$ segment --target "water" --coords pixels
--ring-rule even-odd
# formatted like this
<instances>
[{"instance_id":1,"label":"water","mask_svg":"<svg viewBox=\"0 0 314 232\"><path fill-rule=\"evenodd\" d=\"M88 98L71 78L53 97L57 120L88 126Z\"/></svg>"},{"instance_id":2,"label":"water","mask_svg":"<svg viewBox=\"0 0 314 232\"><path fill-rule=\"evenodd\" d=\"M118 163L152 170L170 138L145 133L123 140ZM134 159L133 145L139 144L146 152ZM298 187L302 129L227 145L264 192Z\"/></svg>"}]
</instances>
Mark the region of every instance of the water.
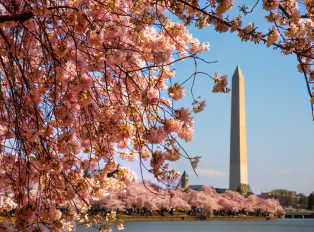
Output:
<instances>
[{"instance_id":1,"label":"water","mask_svg":"<svg viewBox=\"0 0 314 232\"><path fill-rule=\"evenodd\" d=\"M314 219L281 219L274 221L207 221L162 221L140 222L125 222L124 224L125 230L122 232L139 232L143 231L152 232L208 232L314 232ZM96 230L92 228L87 229L81 226L78 226L75 232L91 232ZM114 229L112 230L116 232L118 230Z\"/></svg>"}]
</instances>

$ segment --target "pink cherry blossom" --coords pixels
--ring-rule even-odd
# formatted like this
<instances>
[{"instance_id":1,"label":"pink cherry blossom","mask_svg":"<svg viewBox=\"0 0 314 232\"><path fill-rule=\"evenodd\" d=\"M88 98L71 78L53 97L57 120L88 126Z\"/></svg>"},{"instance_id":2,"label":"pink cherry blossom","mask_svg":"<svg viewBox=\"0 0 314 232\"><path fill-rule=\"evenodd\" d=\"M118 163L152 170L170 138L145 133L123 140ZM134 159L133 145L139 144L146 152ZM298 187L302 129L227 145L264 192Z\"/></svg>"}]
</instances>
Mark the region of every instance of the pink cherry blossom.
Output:
<instances>
[{"instance_id":1,"label":"pink cherry blossom","mask_svg":"<svg viewBox=\"0 0 314 232\"><path fill-rule=\"evenodd\" d=\"M203 101L199 103L199 105L193 108L193 112L196 113L202 112L204 109L206 105L205 102L205 100L203 100Z\"/></svg>"},{"instance_id":2,"label":"pink cherry blossom","mask_svg":"<svg viewBox=\"0 0 314 232\"><path fill-rule=\"evenodd\" d=\"M268 11L273 10L274 10L279 7L280 1L281 0L263 0L263 8Z\"/></svg>"},{"instance_id":3,"label":"pink cherry blossom","mask_svg":"<svg viewBox=\"0 0 314 232\"><path fill-rule=\"evenodd\" d=\"M169 88L168 93L169 97L174 99L175 101L181 99L185 96L186 90L185 91L183 86L182 88L178 83L175 83L174 86Z\"/></svg>"}]
</instances>

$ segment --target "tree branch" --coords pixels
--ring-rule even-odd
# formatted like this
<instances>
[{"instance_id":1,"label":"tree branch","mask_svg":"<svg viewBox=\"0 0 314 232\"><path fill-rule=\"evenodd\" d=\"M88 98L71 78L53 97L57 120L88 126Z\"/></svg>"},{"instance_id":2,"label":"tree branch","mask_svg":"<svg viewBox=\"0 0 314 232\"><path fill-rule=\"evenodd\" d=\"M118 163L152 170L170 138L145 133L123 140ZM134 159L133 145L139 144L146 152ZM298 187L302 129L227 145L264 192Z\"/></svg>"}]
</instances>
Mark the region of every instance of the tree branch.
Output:
<instances>
[{"instance_id":1,"label":"tree branch","mask_svg":"<svg viewBox=\"0 0 314 232\"><path fill-rule=\"evenodd\" d=\"M4 39L8 45L9 47L10 49L11 47L11 46L10 42L4 32L2 28L0 26L0 34Z\"/></svg>"},{"instance_id":2,"label":"tree branch","mask_svg":"<svg viewBox=\"0 0 314 232\"><path fill-rule=\"evenodd\" d=\"M291 16L287 11L282 5L283 4L279 4L279 8L289 19Z\"/></svg>"},{"instance_id":3,"label":"tree branch","mask_svg":"<svg viewBox=\"0 0 314 232\"><path fill-rule=\"evenodd\" d=\"M206 15L211 17L222 23L227 25L231 27L233 25L221 19L216 16L212 15L204 10L201 9L192 5L189 3L183 0L178 0L178 2L180 2L196 10L201 12Z\"/></svg>"},{"instance_id":4,"label":"tree branch","mask_svg":"<svg viewBox=\"0 0 314 232\"><path fill-rule=\"evenodd\" d=\"M1 15L0 18L0 23L11 21L13 21L18 22L18 21L22 23L31 18L34 16L33 12L23 12L25 13L10 15ZM58 6L54 7L49 7L48 10L59 9L71 9L77 11L79 11L79 9L70 7L68 6Z\"/></svg>"},{"instance_id":5,"label":"tree branch","mask_svg":"<svg viewBox=\"0 0 314 232\"><path fill-rule=\"evenodd\" d=\"M12 5L14 6L15 12L18 12L19 8L19 6L16 1L17 0L12 0Z\"/></svg>"},{"instance_id":6,"label":"tree branch","mask_svg":"<svg viewBox=\"0 0 314 232\"><path fill-rule=\"evenodd\" d=\"M0 23L11 21L13 21L18 22L18 21L23 23L24 22L29 19L33 17L35 15L31 12L24 12L24 13L12 15L4 15L0 16Z\"/></svg>"}]
</instances>

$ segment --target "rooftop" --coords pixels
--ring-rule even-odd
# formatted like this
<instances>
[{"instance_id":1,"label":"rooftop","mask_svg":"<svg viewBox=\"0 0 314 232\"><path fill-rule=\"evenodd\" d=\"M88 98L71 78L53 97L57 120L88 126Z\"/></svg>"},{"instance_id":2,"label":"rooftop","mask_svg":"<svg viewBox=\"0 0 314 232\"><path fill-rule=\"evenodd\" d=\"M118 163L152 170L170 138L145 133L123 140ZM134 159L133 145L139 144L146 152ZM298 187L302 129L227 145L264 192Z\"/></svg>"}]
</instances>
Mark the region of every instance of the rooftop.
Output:
<instances>
[{"instance_id":1,"label":"rooftop","mask_svg":"<svg viewBox=\"0 0 314 232\"><path fill-rule=\"evenodd\" d=\"M187 176L186 171L183 171L185 172L181 175L184 177L188 177L188 174Z\"/></svg>"},{"instance_id":2,"label":"rooftop","mask_svg":"<svg viewBox=\"0 0 314 232\"><path fill-rule=\"evenodd\" d=\"M197 191L201 189L203 185L190 185L189 188L193 189L191 190L196 190ZM217 188L210 187L216 190L216 192L220 194L221 193L223 193L227 190L229 189Z\"/></svg>"}]
</instances>

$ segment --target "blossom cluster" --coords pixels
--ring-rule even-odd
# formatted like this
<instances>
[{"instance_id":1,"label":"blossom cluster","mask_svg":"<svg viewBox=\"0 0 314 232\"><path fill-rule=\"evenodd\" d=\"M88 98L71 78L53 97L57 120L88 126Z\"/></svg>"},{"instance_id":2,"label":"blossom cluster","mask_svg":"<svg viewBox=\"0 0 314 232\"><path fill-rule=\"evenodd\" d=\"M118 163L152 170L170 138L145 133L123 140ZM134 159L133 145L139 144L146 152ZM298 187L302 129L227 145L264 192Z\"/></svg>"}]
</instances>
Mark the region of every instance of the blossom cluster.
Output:
<instances>
[{"instance_id":1,"label":"blossom cluster","mask_svg":"<svg viewBox=\"0 0 314 232\"><path fill-rule=\"evenodd\" d=\"M228 84L227 75L221 75L216 72L215 74L214 81L215 79L215 84L212 91L213 93L222 92L227 93L231 91L232 90L226 87Z\"/></svg>"}]
</instances>

